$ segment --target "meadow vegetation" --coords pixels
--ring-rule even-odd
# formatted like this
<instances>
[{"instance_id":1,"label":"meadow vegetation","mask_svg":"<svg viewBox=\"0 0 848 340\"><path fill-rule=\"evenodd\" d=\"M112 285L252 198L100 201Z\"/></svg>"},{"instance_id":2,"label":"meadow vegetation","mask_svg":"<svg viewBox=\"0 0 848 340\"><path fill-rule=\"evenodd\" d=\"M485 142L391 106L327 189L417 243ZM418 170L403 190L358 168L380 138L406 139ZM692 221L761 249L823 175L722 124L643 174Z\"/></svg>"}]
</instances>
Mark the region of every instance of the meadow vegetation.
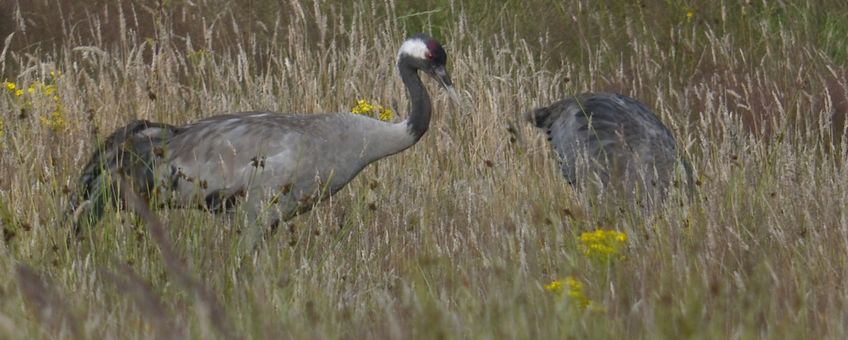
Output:
<instances>
[{"instance_id":1,"label":"meadow vegetation","mask_svg":"<svg viewBox=\"0 0 848 340\"><path fill-rule=\"evenodd\" d=\"M848 111L848 7L843 0L796 1L568 0L279 1L261 0L128 1L0 0L0 239L0 338L437 338L845 338L848 334L848 167L845 117ZM226 112L256 110L308 113L351 110L362 101L391 110L386 120L406 116L406 95L394 68L397 49L405 36L420 31L429 32L446 46L449 69L462 101L454 104L429 81L435 114L429 132L411 149L373 164L338 194L279 230L254 257L236 256L241 222L199 211L110 211L86 239L68 243L72 230L62 216L80 170L97 143L113 130L137 118L180 124ZM544 136L519 119L523 111L584 91L613 91L641 99L669 126L696 171L696 189L690 200L678 184L664 205L650 212L633 206L601 206L566 184Z\"/></svg>"}]
</instances>

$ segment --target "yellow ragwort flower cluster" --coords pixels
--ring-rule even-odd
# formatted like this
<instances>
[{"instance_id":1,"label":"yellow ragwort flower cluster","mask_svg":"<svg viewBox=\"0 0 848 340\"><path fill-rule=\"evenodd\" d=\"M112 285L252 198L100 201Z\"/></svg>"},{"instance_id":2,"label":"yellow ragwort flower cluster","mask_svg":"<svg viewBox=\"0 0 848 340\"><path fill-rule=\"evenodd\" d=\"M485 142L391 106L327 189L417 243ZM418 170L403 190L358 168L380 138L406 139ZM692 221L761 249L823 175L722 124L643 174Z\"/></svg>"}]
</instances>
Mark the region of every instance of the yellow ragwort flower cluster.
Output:
<instances>
[{"instance_id":1,"label":"yellow ragwort flower cluster","mask_svg":"<svg viewBox=\"0 0 848 340\"><path fill-rule=\"evenodd\" d=\"M566 297L582 310L593 304L585 294L583 283L572 276L569 276L564 279L555 280L544 286L545 290L559 297Z\"/></svg>"},{"instance_id":2,"label":"yellow ragwort flower cluster","mask_svg":"<svg viewBox=\"0 0 848 340\"><path fill-rule=\"evenodd\" d=\"M544 286L544 289L549 292L558 295L562 294L563 288L563 280L555 280Z\"/></svg>"},{"instance_id":3,"label":"yellow ragwort flower cluster","mask_svg":"<svg viewBox=\"0 0 848 340\"><path fill-rule=\"evenodd\" d=\"M51 129L57 132L63 131L67 128L68 124L63 115L63 108L60 102L60 99L57 92L57 86L46 84L36 81L28 87L27 92L33 95L40 92L45 97L52 99L55 105L53 110L48 116L40 116L39 119L42 125ZM55 74L51 72L51 76Z\"/></svg>"},{"instance_id":4,"label":"yellow ragwort flower cluster","mask_svg":"<svg viewBox=\"0 0 848 340\"><path fill-rule=\"evenodd\" d=\"M26 86L20 86L14 82L6 81L2 84L5 90L15 97L19 98L18 102L22 109L30 110L34 107L51 107L50 114L39 116L39 120L42 125L55 131L59 132L66 129L68 124L63 115L63 109L58 92L57 86L53 84L48 84L41 81L37 80ZM61 73L51 70L50 75L51 80L55 81L57 77L60 77Z\"/></svg>"},{"instance_id":5,"label":"yellow ragwort flower cluster","mask_svg":"<svg viewBox=\"0 0 848 340\"><path fill-rule=\"evenodd\" d=\"M19 97L23 95L23 91L16 86L18 85L13 82L5 81L4 84L5 89L11 94L15 96L15 97Z\"/></svg>"},{"instance_id":6,"label":"yellow ragwort flower cluster","mask_svg":"<svg viewBox=\"0 0 848 340\"><path fill-rule=\"evenodd\" d=\"M351 109L352 113L357 114L364 115L376 118L382 121L390 121L393 119L394 115L393 111L389 108L384 107L379 105L374 105L363 99L358 99L355 106Z\"/></svg>"},{"instance_id":7,"label":"yellow ragwort flower cluster","mask_svg":"<svg viewBox=\"0 0 848 340\"><path fill-rule=\"evenodd\" d=\"M579 238L580 243L580 247L585 256L597 261L606 263L614 259L620 258L621 251L625 248L627 240L627 235L621 232L610 230L599 229L594 231L582 233Z\"/></svg>"}]
</instances>

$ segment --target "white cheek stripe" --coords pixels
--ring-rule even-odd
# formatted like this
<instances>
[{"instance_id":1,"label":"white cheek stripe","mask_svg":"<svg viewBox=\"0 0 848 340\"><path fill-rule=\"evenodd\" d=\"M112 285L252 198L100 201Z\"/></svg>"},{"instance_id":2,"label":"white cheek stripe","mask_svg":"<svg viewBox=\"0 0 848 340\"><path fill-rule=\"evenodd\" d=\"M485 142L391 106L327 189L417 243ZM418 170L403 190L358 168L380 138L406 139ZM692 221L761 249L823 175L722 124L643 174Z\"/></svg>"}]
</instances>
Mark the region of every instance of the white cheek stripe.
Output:
<instances>
[{"instance_id":1,"label":"white cheek stripe","mask_svg":"<svg viewBox=\"0 0 848 340\"><path fill-rule=\"evenodd\" d=\"M420 40L416 39L412 39L404 42L399 51L398 57L405 54L417 58L422 59L426 59L426 54L429 53L429 50L424 42Z\"/></svg>"}]
</instances>

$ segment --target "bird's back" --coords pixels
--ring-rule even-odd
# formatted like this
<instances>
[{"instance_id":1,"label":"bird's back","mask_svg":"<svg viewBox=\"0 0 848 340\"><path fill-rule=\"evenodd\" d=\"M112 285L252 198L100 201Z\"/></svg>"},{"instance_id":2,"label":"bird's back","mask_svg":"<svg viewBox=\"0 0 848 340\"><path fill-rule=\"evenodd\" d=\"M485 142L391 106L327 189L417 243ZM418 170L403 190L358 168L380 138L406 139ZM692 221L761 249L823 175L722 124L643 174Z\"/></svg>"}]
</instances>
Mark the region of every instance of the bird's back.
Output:
<instances>
[{"instance_id":1,"label":"bird's back","mask_svg":"<svg viewBox=\"0 0 848 340\"><path fill-rule=\"evenodd\" d=\"M586 177L599 179L604 186L620 186L631 192L638 183L651 187L663 189L672 177L677 158L676 144L673 135L649 109L634 99L621 95L605 93L587 93L565 99L527 113L527 119L548 133L549 140L561 159L563 174L570 183L577 185L586 181Z\"/></svg>"},{"instance_id":2,"label":"bird's back","mask_svg":"<svg viewBox=\"0 0 848 340\"><path fill-rule=\"evenodd\" d=\"M310 206L302 207L304 200L319 199L340 189L369 163L399 150L398 145L414 143L404 124L394 124L359 115L334 113L303 115L266 112L246 112L219 115L179 127L146 121L135 121L115 131L94 153L80 176L81 190L72 201L67 215L73 214L76 221L96 221L109 201L115 204L118 177L128 178L133 189L145 199L170 207L200 207L216 211L229 211L251 193L256 196L250 209L259 210L263 200L272 199L279 202L284 217ZM89 215L81 220L78 215L87 210Z\"/></svg>"},{"instance_id":3,"label":"bird's back","mask_svg":"<svg viewBox=\"0 0 848 340\"><path fill-rule=\"evenodd\" d=\"M386 155L380 148L394 148L398 138L405 138L405 127L358 115L346 114L323 114L301 115L264 112L247 112L217 116L181 127L181 133L169 139L165 167L159 172L171 176L161 181L170 181L176 193L177 205L183 205L196 200L219 202L218 196L229 197L261 188L265 191L291 192L292 200L313 194L320 185L326 185L329 195L339 189L371 162ZM398 131L397 138L391 136Z\"/></svg>"}]
</instances>

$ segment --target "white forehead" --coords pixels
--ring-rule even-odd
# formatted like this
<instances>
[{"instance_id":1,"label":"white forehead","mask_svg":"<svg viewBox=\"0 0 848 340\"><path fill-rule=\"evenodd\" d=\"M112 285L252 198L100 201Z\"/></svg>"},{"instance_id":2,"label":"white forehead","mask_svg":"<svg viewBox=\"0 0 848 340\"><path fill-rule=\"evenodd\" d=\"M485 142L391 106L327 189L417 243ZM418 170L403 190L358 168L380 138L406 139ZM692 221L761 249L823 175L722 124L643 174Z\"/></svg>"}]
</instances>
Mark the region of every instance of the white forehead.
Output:
<instances>
[{"instance_id":1,"label":"white forehead","mask_svg":"<svg viewBox=\"0 0 848 340\"><path fill-rule=\"evenodd\" d=\"M416 58L422 59L426 59L426 56L429 51L425 42L419 39L409 39L403 43L399 51L398 57L405 54Z\"/></svg>"}]
</instances>

